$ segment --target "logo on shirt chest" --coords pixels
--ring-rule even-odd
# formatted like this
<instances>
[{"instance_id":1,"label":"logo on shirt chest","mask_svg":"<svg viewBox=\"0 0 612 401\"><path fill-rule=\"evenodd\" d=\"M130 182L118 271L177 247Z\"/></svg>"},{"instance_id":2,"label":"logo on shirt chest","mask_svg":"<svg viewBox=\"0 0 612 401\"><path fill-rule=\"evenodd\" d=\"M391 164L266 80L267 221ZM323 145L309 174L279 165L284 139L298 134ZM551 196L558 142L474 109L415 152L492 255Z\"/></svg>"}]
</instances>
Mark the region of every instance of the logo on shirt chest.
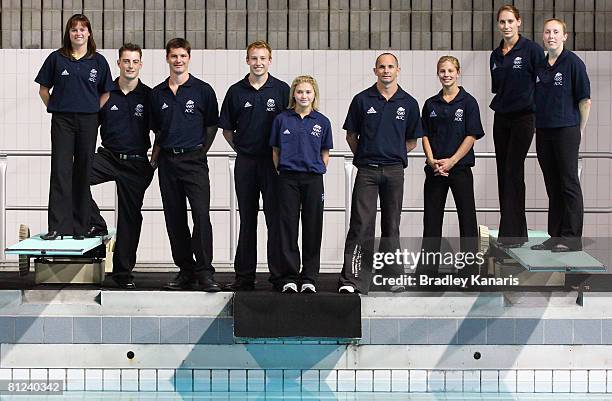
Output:
<instances>
[{"instance_id":1,"label":"logo on shirt chest","mask_svg":"<svg viewBox=\"0 0 612 401\"><path fill-rule=\"evenodd\" d=\"M513 62L513 69L522 69L522 58L520 57L516 57Z\"/></svg>"},{"instance_id":2,"label":"logo on shirt chest","mask_svg":"<svg viewBox=\"0 0 612 401\"><path fill-rule=\"evenodd\" d=\"M434 118L438 116L437 115L435 111L436 110L432 110L430 114L429 115L430 118Z\"/></svg>"},{"instance_id":3,"label":"logo on shirt chest","mask_svg":"<svg viewBox=\"0 0 612 401\"><path fill-rule=\"evenodd\" d=\"M311 134L312 135L316 137L320 137L322 131L322 127L318 124L313 126Z\"/></svg>"},{"instance_id":4,"label":"logo on shirt chest","mask_svg":"<svg viewBox=\"0 0 612 401\"><path fill-rule=\"evenodd\" d=\"M250 102L246 101L245 105L244 103L244 108L248 108L253 106L252 105Z\"/></svg>"},{"instance_id":5,"label":"logo on shirt chest","mask_svg":"<svg viewBox=\"0 0 612 401\"><path fill-rule=\"evenodd\" d=\"M117 106L115 105L111 105L113 106L109 109L112 111L117 111L119 110Z\"/></svg>"},{"instance_id":6,"label":"logo on shirt chest","mask_svg":"<svg viewBox=\"0 0 612 401\"><path fill-rule=\"evenodd\" d=\"M563 74L559 72L555 74L554 79L554 85L557 86L563 86Z\"/></svg>"},{"instance_id":7,"label":"logo on shirt chest","mask_svg":"<svg viewBox=\"0 0 612 401\"><path fill-rule=\"evenodd\" d=\"M402 107L398 107L397 111L396 112L396 119L399 120L404 120L405 118L405 109Z\"/></svg>"},{"instance_id":8,"label":"logo on shirt chest","mask_svg":"<svg viewBox=\"0 0 612 401\"><path fill-rule=\"evenodd\" d=\"M366 112L366 114L375 114L378 112L372 107L370 107Z\"/></svg>"},{"instance_id":9,"label":"logo on shirt chest","mask_svg":"<svg viewBox=\"0 0 612 401\"><path fill-rule=\"evenodd\" d=\"M492 71L496 69L497 69L497 67L496 63L493 63L493 67L492 65L491 70Z\"/></svg>"},{"instance_id":10,"label":"logo on shirt chest","mask_svg":"<svg viewBox=\"0 0 612 401\"><path fill-rule=\"evenodd\" d=\"M195 112L195 104L193 100L188 100L185 105L185 113L190 114L194 114Z\"/></svg>"},{"instance_id":11,"label":"logo on shirt chest","mask_svg":"<svg viewBox=\"0 0 612 401\"><path fill-rule=\"evenodd\" d=\"M281 133L285 135L289 135L292 133L287 129L286 129Z\"/></svg>"},{"instance_id":12,"label":"logo on shirt chest","mask_svg":"<svg viewBox=\"0 0 612 401\"><path fill-rule=\"evenodd\" d=\"M68 71L65 69L64 69L61 74L63 76L68 76L70 75Z\"/></svg>"},{"instance_id":13,"label":"logo on shirt chest","mask_svg":"<svg viewBox=\"0 0 612 401\"><path fill-rule=\"evenodd\" d=\"M137 104L135 107L134 112L134 116L138 117L142 117L143 115L144 110L144 106L141 104Z\"/></svg>"},{"instance_id":14,"label":"logo on shirt chest","mask_svg":"<svg viewBox=\"0 0 612 401\"><path fill-rule=\"evenodd\" d=\"M266 107L267 105L266 111L270 112L274 112L276 108L276 107L274 99L270 98L267 100Z\"/></svg>"},{"instance_id":15,"label":"logo on shirt chest","mask_svg":"<svg viewBox=\"0 0 612 401\"><path fill-rule=\"evenodd\" d=\"M161 107L161 110L167 109L169 106L164 102Z\"/></svg>"},{"instance_id":16,"label":"logo on shirt chest","mask_svg":"<svg viewBox=\"0 0 612 401\"><path fill-rule=\"evenodd\" d=\"M90 72L89 77L89 81L93 82L94 84L97 80L97 73L98 73L96 69L91 69Z\"/></svg>"},{"instance_id":17,"label":"logo on shirt chest","mask_svg":"<svg viewBox=\"0 0 612 401\"><path fill-rule=\"evenodd\" d=\"M454 121L458 122L462 122L463 120L463 116L464 112L463 109L457 109L455 113L455 116Z\"/></svg>"}]
</instances>

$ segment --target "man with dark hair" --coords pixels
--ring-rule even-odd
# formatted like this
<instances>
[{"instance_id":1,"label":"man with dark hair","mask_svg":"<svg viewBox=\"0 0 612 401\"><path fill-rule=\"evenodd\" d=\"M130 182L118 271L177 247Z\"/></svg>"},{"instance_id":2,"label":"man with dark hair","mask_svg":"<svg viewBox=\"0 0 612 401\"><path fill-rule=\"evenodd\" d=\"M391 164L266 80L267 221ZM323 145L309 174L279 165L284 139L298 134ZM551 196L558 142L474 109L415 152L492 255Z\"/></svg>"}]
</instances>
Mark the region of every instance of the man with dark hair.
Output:
<instances>
[{"instance_id":1,"label":"man with dark hair","mask_svg":"<svg viewBox=\"0 0 612 401\"><path fill-rule=\"evenodd\" d=\"M154 171L147 157L147 151L151 146L149 137L150 99L151 89L139 80L139 73L142 66L142 51L138 45L127 43L120 48L117 63L121 75L114 81L109 100L101 109L99 114L101 126L102 145L95 154L91 179L91 185L114 181L116 185L118 198L118 214L116 244L113 259L113 272L112 277L119 287L127 289L135 288L131 272L136 262L136 255L142 224L141 209L145 192L152 180ZM107 227L98 207L92 198L91 202L92 212L89 231L85 235L89 237L108 234Z\"/></svg>"},{"instance_id":2,"label":"man with dark hair","mask_svg":"<svg viewBox=\"0 0 612 401\"><path fill-rule=\"evenodd\" d=\"M278 175L275 169L272 158L272 150L268 143L273 119L288 106L289 86L284 82L274 77L268 72L272 59L272 50L266 41L255 41L247 47L246 62L249 66L250 71L248 75L230 87L223 102L219 124L228 143L237 153L234 172L236 192L240 214L240 231L234 264L236 274L235 281L225 287L229 290L234 291L254 290L254 286L257 260L257 219L259 211L259 200L261 192L267 229L267 256L270 273L270 281L274 284L280 279L279 252L279 230L277 190Z\"/></svg>"},{"instance_id":3,"label":"man with dark hair","mask_svg":"<svg viewBox=\"0 0 612 401\"><path fill-rule=\"evenodd\" d=\"M215 93L211 86L189 74L189 67L191 46L185 39L176 38L169 41L166 46L166 58L170 71L169 77L152 90L153 128L157 134L156 145L160 150L157 162L159 166L159 180L166 224L174 262L180 269L179 274L164 287L173 290L192 289L198 281L202 291L213 292L220 291L220 286L213 280L214 270L212 263L212 226L210 220L210 189L209 170L206 155L215 137L218 120L218 106ZM190 231L187 221L187 208L186 199L190 203L193 222L193 235Z\"/></svg>"},{"instance_id":4,"label":"man with dark hair","mask_svg":"<svg viewBox=\"0 0 612 401\"><path fill-rule=\"evenodd\" d=\"M422 136L420 125L420 114L417 101L399 86L397 80L400 70L397 57L391 53L383 53L377 57L373 70L378 82L353 97L343 128L347 131L346 139L354 156L353 163L358 169L352 196L350 225L345 244L343 268L339 282L339 293L367 292L370 286L369 279L372 267L371 260L374 242L377 207L377 201L380 196L381 222L381 237L380 250L396 251L399 247L399 227L402 208L404 177L404 170L407 166L407 153L414 149L418 137ZM389 266L388 273L404 273L397 271L400 266Z\"/></svg>"}]
</instances>

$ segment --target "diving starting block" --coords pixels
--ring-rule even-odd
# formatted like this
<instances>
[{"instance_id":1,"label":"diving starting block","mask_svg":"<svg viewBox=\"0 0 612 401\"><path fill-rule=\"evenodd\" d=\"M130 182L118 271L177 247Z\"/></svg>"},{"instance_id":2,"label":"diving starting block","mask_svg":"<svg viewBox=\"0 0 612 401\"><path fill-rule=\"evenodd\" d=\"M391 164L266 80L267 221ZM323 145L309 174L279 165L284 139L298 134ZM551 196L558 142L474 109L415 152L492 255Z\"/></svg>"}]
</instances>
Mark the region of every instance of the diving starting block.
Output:
<instances>
[{"instance_id":1,"label":"diving starting block","mask_svg":"<svg viewBox=\"0 0 612 401\"><path fill-rule=\"evenodd\" d=\"M106 261L112 264L112 253L114 245L113 237L116 230L110 230L108 235L78 240L73 239L72 236L66 236L62 239L50 240L43 240L40 234L25 238L19 242L5 249L5 254L20 255L20 275L26 275L29 271L29 259L34 258L35 283L60 283L101 284L104 280L105 272L108 268ZM20 234L25 231L22 226Z\"/></svg>"},{"instance_id":2,"label":"diving starting block","mask_svg":"<svg viewBox=\"0 0 612 401\"><path fill-rule=\"evenodd\" d=\"M498 230L489 230L490 240L491 246L509 257L531 272L554 272L577 273L603 272L607 271L607 267L602 263L584 250L582 251L555 253L549 251L535 250L529 249L533 245L539 244L551 237L548 234L542 231L529 230L528 234L529 240L519 248L505 248L500 246L497 242L498 234Z\"/></svg>"}]
</instances>

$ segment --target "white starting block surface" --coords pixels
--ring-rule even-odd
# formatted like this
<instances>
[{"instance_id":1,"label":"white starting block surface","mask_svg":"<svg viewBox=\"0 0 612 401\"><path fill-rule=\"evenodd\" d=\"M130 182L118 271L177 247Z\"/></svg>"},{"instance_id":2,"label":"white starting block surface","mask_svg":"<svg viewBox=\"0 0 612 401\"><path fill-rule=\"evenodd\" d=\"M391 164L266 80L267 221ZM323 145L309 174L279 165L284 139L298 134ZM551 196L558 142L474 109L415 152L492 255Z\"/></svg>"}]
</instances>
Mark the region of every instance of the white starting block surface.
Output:
<instances>
[{"instance_id":1,"label":"white starting block surface","mask_svg":"<svg viewBox=\"0 0 612 401\"><path fill-rule=\"evenodd\" d=\"M69 236L65 236L64 239L48 240L41 239L42 233L35 235L5 249L5 254L12 254L30 256L81 256L97 247L102 245L115 234L115 229L110 229L108 235L91 238L86 238L82 240L76 240Z\"/></svg>"},{"instance_id":2,"label":"white starting block surface","mask_svg":"<svg viewBox=\"0 0 612 401\"><path fill-rule=\"evenodd\" d=\"M80 284L101 284L104 280L105 270L112 270L112 255L114 242L111 240L116 230L110 230L108 235L80 240L76 240L69 236L64 237L64 239L48 240L41 239L41 234L35 235L5 249L6 254L13 254L20 255L20 258L35 258L34 262L35 280L37 284L45 283ZM27 263L21 275L26 275L29 270L29 263ZM94 257L87 253L96 250ZM110 263L105 263L107 258Z\"/></svg>"},{"instance_id":3,"label":"white starting block surface","mask_svg":"<svg viewBox=\"0 0 612 401\"><path fill-rule=\"evenodd\" d=\"M526 269L533 272L603 272L608 269L605 265L585 251L567 252L554 253L546 250L531 250L530 247L541 243L550 237L546 232L531 230L528 231L529 241L518 248L505 248L501 247L497 244L498 230L489 230L491 242L495 247L505 253L511 258L515 260Z\"/></svg>"}]
</instances>

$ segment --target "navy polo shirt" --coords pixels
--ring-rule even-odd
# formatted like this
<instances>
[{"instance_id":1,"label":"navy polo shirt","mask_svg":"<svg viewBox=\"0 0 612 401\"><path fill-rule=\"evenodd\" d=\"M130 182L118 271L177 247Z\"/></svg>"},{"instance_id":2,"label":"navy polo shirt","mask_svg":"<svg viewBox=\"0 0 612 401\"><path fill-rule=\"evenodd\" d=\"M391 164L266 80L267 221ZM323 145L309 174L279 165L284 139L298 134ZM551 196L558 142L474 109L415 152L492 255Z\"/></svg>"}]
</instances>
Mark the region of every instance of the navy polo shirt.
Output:
<instances>
[{"instance_id":1,"label":"navy polo shirt","mask_svg":"<svg viewBox=\"0 0 612 401\"><path fill-rule=\"evenodd\" d=\"M506 55L502 54L503 39L498 48L491 53L490 60L490 69L492 81L492 91L495 95L491 101L490 108L499 113L530 112L535 112L535 102L534 97L536 68L544 58L544 50L540 45L520 35L516 44Z\"/></svg>"},{"instance_id":2,"label":"navy polo shirt","mask_svg":"<svg viewBox=\"0 0 612 401\"><path fill-rule=\"evenodd\" d=\"M472 136L478 139L484 136L484 132L481 121L479 107L475 98L466 91L461 86L459 92L452 101L447 102L443 99L442 90L436 95L426 100L422 111L423 133L428 139L435 159L443 159L452 157L460 147L466 136ZM475 157L473 147L462 159L457 162L456 166L475 166Z\"/></svg>"},{"instance_id":3,"label":"navy polo shirt","mask_svg":"<svg viewBox=\"0 0 612 401\"><path fill-rule=\"evenodd\" d=\"M226 130L235 131L233 140L237 153L261 157L271 157L271 150L269 144L269 135L274 118L287 108L290 88L286 83L270 75L264 85L256 90L250 83L247 76L229 88L222 105L219 121L219 127Z\"/></svg>"},{"instance_id":4,"label":"navy polo shirt","mask_svg":"<svg viewBox=\"0 0 612 401\"><path fill-rule=\"evenodd\" d=\"M207 127L216 126L218 122L218 104L214 90L209 84L196 78L191 73L189 79L177 89L176 96L170 89L167 79L155 87L151 93L153 131L161 133L157 142L162 149L175 148L193 148L205 143L206 131Z\"/></svg>"},{"instance_id":5,"label":"navy polo shirt","mask_svg":"<svg viewBox=\"0 0 612 401\"><path fill-rule=\"evenodd\" d=\"M331 125L329 119L319 112L314 110L303 118L292 109L287 109L274 119L270 135L270 146L280 148L279 171L286 171L325 174L326 168L321 157L321 151L325 149L333 149L333 143Z\"/></svg>"},{"instance_id":6,"label":"navy polo shirt","mask_svg":"<svg viewBox=\"0 0 612 401\"><path fill-rule=\"evenodd\" d=\"M52 89L47 109L49 113L59 112L70 113L97 113L100 109L100 95L110 91L113 84L109 66L105 58L98 52L89 57L84 57L78 60L64 56L57 49L47 57L35 79L36 83Z\"/></svg>"},{"instance_id":7,"label":"navy polo shirt","mask_svg":"<svg viewBox=\"0 0 612 401\"><path fill-rule=\"evenodd\" d=\"M590 98L590 83L584 62L574 53L564 49L552 66L546 60L537 68L536 89L536 128L555 128L576 126L580 124L579 102L584 99Z\"/></svg>"},{"instance_id":8,"label":"navy polo shirt","mask_svg":"<svg viewBox=\"0 0 612 401\"><path fill-rule=\"evenodd\" d=\"M406 140L418 138L422 136L420 124L419 107L417 101L400 87L388 101L382 96L375 85L357 94L352 101L343 127L346 131L357 133L359 139L357 150L352 163L356 166L363 166L371 164L384 165L402 164L406 168L407 162Z\"/></svg>"},{"instance_id":9,"label":"navy polo shirt","mask_svg":"<svg viewBox=\"0 0 612 401\"><path fill-rule=\"evenodd\" d=\"M113 84L113 88L110 92L110 98L100 111L101 134L102 144L105 148L114 152L124 154L135 154L144 155L150 147L150 115L151 111L150 102L150 96L151 88L139 81L137 86L126 95L119 86L117 78Z\"/></svg>"}]
</instances>

